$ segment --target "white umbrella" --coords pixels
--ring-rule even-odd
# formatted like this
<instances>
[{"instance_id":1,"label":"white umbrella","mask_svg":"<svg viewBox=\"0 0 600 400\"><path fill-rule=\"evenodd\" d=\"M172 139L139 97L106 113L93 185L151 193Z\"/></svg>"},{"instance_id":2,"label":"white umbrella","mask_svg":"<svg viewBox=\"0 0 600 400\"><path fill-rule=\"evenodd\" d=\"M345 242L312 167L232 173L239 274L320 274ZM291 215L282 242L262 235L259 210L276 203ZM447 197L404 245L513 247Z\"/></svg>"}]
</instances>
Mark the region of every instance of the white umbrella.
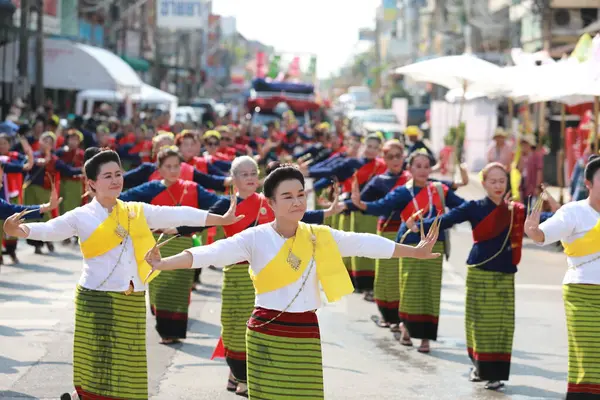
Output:
<instances>
[{"instance_id":1,"label":"white umbrella","mask_svg":"<svg viewBox=\"0 0 600 400\"><path fill-rule=\"evenodd\" d=\"M475 82L487 80L501 69L496 65L469 54L452 56L446 56L419 62L395 69L394 74L403 75L418 82L424 82L433 83L451 89L468 87Z\"/></svg>"}]
</instances>

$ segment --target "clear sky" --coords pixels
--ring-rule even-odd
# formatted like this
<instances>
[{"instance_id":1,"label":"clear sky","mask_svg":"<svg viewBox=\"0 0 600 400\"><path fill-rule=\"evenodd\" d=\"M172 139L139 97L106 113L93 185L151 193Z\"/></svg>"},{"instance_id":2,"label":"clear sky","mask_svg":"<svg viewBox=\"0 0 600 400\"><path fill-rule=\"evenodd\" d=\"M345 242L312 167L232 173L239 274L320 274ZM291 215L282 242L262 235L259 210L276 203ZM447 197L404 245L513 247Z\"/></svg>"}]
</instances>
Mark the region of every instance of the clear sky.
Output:
<instances>
[{"instance_id":1,"label":"clear sky","mask_svg":"<svg viewBox=\"0 0 600 400\"><path fill-rule=\"evenodd\" d=\"M268 45L274 46L277 51L314 53L318 56L317 71L319 78L326 78L346 63L359 48L364 48L365 42L358 42L358 30L362 27L374 27L375 9L383 0L213 0L213 13L226 16L236 16L238 31L248 39L258 40Z\"/></svg>"}]
</instances>

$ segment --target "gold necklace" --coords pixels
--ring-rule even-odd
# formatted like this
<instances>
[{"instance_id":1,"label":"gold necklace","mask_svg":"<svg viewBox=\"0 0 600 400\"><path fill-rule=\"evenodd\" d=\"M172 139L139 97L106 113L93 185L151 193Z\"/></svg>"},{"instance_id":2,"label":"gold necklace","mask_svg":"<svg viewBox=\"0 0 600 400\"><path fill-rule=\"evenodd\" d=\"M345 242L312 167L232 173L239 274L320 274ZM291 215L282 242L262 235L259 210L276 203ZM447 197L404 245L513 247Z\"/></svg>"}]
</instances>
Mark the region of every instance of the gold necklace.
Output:
<instances>
[{"instance_id":1,"label":"gold necklace","mask_svg":"<svg viewBox=\"0 0 600 400\"><path fill-rule=\"evenodd\" d=\"M115 229L115 234L121 238L121 239L125 239L128 235L128 231L120 224L119 217L119 207L118 203L115 204L116 210L116 218L117 226Z\"/></svg>"},{"instance_id":2,"label":"gold necklace","mask_svg":"<svg viewBox=\"0 0 600 400\"><path fill-rule=\"evenodd\" d=\"M288 255L286 261L291 268L295 271L298 271L302 262L302 260L292 252L293 246L295 242L296 236L296 234L294 234L292 243L289 249L288 250ZM276 229L275 223L273 223L273 227L276 232L280 237L286 241L288 240Z\"/></svg>"}]
</instances>

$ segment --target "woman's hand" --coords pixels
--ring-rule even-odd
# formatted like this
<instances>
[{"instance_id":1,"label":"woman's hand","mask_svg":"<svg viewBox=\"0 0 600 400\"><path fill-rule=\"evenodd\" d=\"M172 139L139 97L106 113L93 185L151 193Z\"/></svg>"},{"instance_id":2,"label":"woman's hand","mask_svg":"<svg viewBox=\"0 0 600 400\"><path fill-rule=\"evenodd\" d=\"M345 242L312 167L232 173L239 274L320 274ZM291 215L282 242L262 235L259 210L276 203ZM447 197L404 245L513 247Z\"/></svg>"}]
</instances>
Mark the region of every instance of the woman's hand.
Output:
<instances>
[{"instance_id":1,"label":"woman's hand","mask_svg":"<svg viewBox=\"0 0 600 400\"><path fill-rule=\"evenodd\" d=\"M414 249L416 251L412 258L423 259L431 259L439 257L442 254L438 253L432 253L433 246L436 244L439 234L439 221L440 213L435 219L430 228L426 236L421 235L421 240Z\"/></svg>"},{"instance_id":2,"label":"woman's hand","mask_svg":"<svg viewBox=\"0 0 600 400\"><path fill-rule=\"evenodd\" d=\"M339 214L346 209L345 203L338 201L340 189L338 183L337 185L337 181L334 185L333 200L329 206L324 212L324 216L327 217Z\"/></svg>"},{"instance_id":3,"label":"woman's hand","mask_svg":"<svg viewBox=\"0 0 600 400\"><path fill-rule=\"evenodd\" d=\"M55 209L60 205L63 200L63 198L59 196L57 191L55 190L51 190L51 195L48 203L42 204L39 211L42 214Z\"/></svg>"},{"instance_id":4,"label":"woman's hand","mask_svg":"<svg viewBox=\"0 0 600 400\"><path fill-rule=\"evenodd\" d=\"M418 211L411 215L406 221L407 228L413 232L418 232L419 230L418 224L416 222L417 219L423 214L424 210L418 210Z\"/></svg>"},{"instance_id":5,"label":"woman's hand","mask_svg":"<svg viewBox=\"0 0 600 400\"><path fill-rule=\"evenodd\" d=\"M209 213L206 222L206 226L225 226L233 224L239 221L245 217L245 215L236 216L237 198L236 191L235 187L232 187L230 192L230 206L227 212L223 216Z\"/></svg>"},{"instance_id":6,"label":"woman's hand","mask_svg":"<svg viewBox=\"0 0 600 400\"><path fill-rule=\"evenodd\" d=\"M144 284L146 284L151 275L156 271L161 270L162 258L160 253L160 249L156 246L155 246L147 252L144 259L151 267L151 271L147 275L144 280Z\"/></svg>"},{"instance_id":7,"label":"woman's hand","mask_svg":"<svg viewBox=\"0 0 600 400\"><path fill-rule=\"evenodd\" d=\"M366 211L367 207L366 203L361 200L359 186L357 178L355 174L354 176L352 184L351 198L352 202L355 206L361 210Z\"/></svg>"},{"instance_id":8,"label":"woman's hand","mask_svg":"<svg viewBox=\"0 0 600 400\"><path fill-rule=\"evenodd\" d=\"M36 210L24 210L9 217L5 220L3 228L6 235L21 238L27 238L29 235L29 229L25 226L21 224L25 223L23 218L26 214Z\"/></svg>"},{"instance_id":9,"label":"woman's hand","mask_svg":"<svg viewBox=\"0 0 600 400\"><path fill-rule=\"evenodd\" d=\"M543 243L545 239L544 232L539 228L541 211L534 209L527 217L524 224L524 231L527 236L533 240L538 243Z\"/></svg>"}]
</instances>

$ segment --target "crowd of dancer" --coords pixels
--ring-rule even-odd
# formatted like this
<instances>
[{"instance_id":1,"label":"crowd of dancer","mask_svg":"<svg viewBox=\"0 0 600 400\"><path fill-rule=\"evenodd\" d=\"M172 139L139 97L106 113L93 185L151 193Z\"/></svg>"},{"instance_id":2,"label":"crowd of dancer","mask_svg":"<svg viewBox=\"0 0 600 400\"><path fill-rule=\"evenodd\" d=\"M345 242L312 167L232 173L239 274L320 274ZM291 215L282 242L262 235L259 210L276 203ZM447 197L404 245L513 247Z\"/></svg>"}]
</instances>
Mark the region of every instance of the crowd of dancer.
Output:
<instances>
[{"instance_id":1,"label":"crowd of dancer","mask_svg":"<svg viewBox=\"0 0 600 400\"><path fill-rule=\"evenodd\" d=\"M38 117L32 125L21 125L13 134L0 134L0 150L4 189L0 209L4 224L4 252L17 264L17 239L26 239L36 253L55 250L52 242L77 243L83 256L83 270L76 288L73 368L75 392L63 395L62 399L148 399L148 379L146 355L146 291L162 344L170 345L186 339L191 290L199 286L203 267L223 268L220 347L230 370L224 389L252 399L324 398L320 335L317 311L322 305L321 290L330 303L354 292L363 292L365 301L374 301L381 315L372 318L379 327L391 330L403 346L413 346L413 339L420 339L418 351L425 354L435 350L430 343L438 338L443 256L450 253L448 228L467 221L473 228L473 245L467 260L465 323L467 354L473 364L469 379L497 391L509 380L515 320L515 274L520 261L524 233L540 244L562 241L569 267L563 285L569 340L568 399L600 398L600 374L594 364L600 357L600 337L595 332L600 302L600 225L600 158L591 158L583 171L589 198L562 206L539 187L539 198L527 204L511 200L509 170L505 162L490 162L480 174L486 196L477 201L464 201L455 191L469 180L463 165L458 183L432 178L436 162L417 127L408 127L405 138L386 140L382 133L366 135L350 131L341 118L332 125L318 121L300 127L292 114L285 114L281 124L271 123L264 128L224 119L216 121L216 128L168 125L168 115L152 120L91 122L76 118L68 129L62 129L52 115ZM307 197L314 190L319 209L307 211ZM304 185L307 177L315 181L311 190ZM544 200L549 211L541 212Z\"/></svg>"}]
</instances>

